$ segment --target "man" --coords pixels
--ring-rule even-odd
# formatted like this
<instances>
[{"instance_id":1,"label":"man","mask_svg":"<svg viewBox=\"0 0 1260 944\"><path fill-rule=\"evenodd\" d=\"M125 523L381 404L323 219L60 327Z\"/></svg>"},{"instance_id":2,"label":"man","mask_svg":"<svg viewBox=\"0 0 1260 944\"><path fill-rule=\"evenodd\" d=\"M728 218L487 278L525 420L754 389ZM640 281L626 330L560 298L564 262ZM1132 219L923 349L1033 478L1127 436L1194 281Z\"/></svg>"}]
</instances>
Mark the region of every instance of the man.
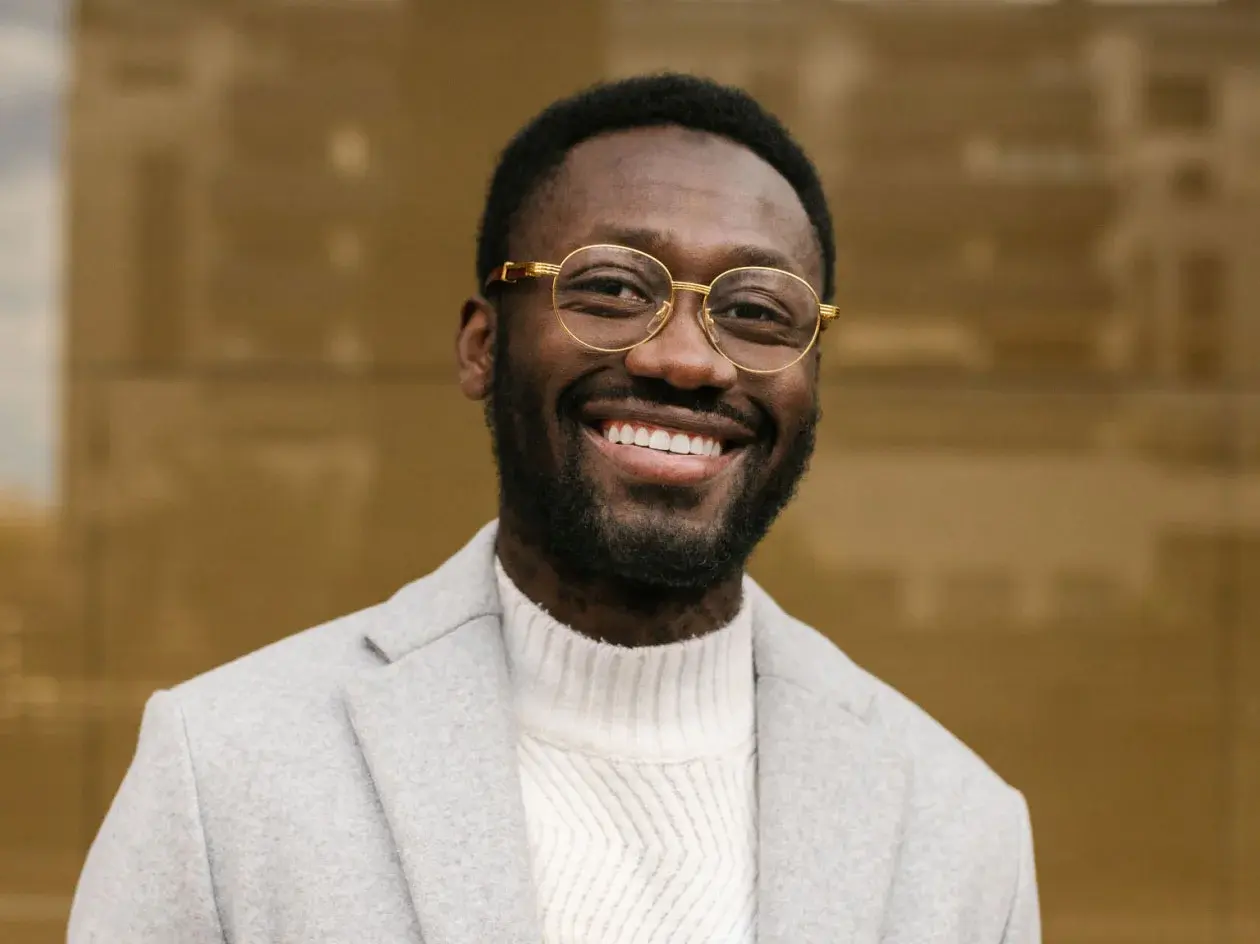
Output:
<instances>
[{"instance_id":1,"label":"man","mask_svg":"<svg viewBox=\"0 0 1260 944\"><path fill-rule=\"evenodd\" d=\"M913 704L858 668L820 635L786 615L743 573L745 563L806 470L818 418L819 332L834 312L831 220L814 168L779 123L741 92L687 76L653 76L598 87L549 107L510 142L489 188L478 248L479 293L464 304L457 344L460 386L485 404L501 481L500 517L442 567L379 606L303 633L151 698L132 765L87 860L70 921L71 942L424 942L428 944L584 944L716 942L1038 942L1040 935L1029 821L1023 798Z\"/></svg>"}]
</instances>

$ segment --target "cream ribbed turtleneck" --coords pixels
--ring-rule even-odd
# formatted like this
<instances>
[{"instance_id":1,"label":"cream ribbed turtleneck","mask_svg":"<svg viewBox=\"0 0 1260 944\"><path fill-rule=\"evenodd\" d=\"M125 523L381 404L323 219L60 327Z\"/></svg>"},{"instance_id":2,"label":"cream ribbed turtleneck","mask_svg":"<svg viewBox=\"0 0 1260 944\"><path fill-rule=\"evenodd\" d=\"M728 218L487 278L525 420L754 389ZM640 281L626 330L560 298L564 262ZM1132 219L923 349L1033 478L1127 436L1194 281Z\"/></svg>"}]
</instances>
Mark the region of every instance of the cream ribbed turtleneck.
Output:
<instances>
[{"instance_id":1,"label":"cream ribbed turtleneck","mask_svg":"<svg viewBox=\"0 0 1260 944\"><path fill-rule=\"evenodd\" d=\"M594 641L555 620L521 593L495 562L504 612L504 627L521 727L519 760L545 944L735 944L754 940L756 855L755 735L751 620L745 606L729 625L700 638L661 646L625 648Z\"/></svg>"}]
</instances>

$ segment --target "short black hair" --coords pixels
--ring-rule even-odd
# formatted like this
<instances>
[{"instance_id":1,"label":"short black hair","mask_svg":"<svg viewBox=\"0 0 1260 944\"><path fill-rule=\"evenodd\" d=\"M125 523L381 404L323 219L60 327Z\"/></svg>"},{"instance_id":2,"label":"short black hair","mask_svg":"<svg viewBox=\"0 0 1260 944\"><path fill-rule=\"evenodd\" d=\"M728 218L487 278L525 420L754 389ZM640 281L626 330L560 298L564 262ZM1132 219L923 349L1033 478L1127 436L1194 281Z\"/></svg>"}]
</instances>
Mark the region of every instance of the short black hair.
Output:
<instances>
[{"instance_id":1,"label":"short black hair","mask_svg":"<svg viewBox=\"0 0 1260 944\"><path fill-rule=\"evenodd\" d=\"M482 286L493 270L507 260L509 236L521 209L544 182L557 171L569 152L578 144L602 134L644 127L671 125L724 137L761 157L787 180L799 197L814 230L822 257L824 302L834 295L834 235L830 211L815 167L783 124L745 91L694 75L659 73L598 84L550 105L522 128L503 150L489 185L478 234L477 257L477 283Z\"/></svg>"}]
</instances>

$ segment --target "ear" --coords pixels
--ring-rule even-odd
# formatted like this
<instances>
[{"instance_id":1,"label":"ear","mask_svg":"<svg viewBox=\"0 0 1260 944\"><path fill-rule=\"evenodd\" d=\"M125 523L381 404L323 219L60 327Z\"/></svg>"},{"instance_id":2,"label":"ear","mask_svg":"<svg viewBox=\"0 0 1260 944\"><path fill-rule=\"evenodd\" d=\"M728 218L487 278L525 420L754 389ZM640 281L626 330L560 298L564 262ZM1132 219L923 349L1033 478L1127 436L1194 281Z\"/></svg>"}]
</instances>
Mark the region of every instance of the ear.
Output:
<instances>
[{"instance_id":1,"label":"ear","mask_svg":"<svg viewBox=\"0 0 1260 944\"><path fill-rule=\"evenodd\" d=\"M460 327L456 341L459 385L464 394L472 400L483 400L490 394L493 376L493 357L497 318L497 312L491 303L478 294L468 299L462 307Z\"/></svg>"}]
</instances>

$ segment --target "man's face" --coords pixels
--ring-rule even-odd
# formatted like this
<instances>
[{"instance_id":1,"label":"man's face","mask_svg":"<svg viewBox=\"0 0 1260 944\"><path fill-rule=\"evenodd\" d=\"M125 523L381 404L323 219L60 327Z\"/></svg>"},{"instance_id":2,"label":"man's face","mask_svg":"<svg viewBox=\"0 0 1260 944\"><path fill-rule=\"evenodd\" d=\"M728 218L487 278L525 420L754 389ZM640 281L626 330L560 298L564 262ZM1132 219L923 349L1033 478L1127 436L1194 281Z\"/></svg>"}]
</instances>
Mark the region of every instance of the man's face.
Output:
<instances>
[{"instance_id":1,"label":"man's face","mask_svg":"<svg viewBox=\"0 0 1260 944\"><path fill-rule=\"evenodd\" d=\"M696 317L702 299L692 292L677 293L673 317L657 336L628 352L605 354L583 348L568 335L552 311L550 278L506 286L501 292L487 415L498 459L504 523L570 573L657 587L703 588L738 573L794 490L812 452L817 415L817 358L812 354L777 374L758 375L738 370L710 345ZM577 247L602 243L625 245L651 253L668 267L675 280L707 284L726 269L773 260L821 289L820 256L808 218L793 188L761 158L727 140L671 127L615 133L589 140L571 151L557 178L527 205L512 242L512 260L558 262ZM700 455L652 449L652 432L689 436ZM720 442L720 455L708 455L710 441Z\"/></svg>"}]
</instances>

